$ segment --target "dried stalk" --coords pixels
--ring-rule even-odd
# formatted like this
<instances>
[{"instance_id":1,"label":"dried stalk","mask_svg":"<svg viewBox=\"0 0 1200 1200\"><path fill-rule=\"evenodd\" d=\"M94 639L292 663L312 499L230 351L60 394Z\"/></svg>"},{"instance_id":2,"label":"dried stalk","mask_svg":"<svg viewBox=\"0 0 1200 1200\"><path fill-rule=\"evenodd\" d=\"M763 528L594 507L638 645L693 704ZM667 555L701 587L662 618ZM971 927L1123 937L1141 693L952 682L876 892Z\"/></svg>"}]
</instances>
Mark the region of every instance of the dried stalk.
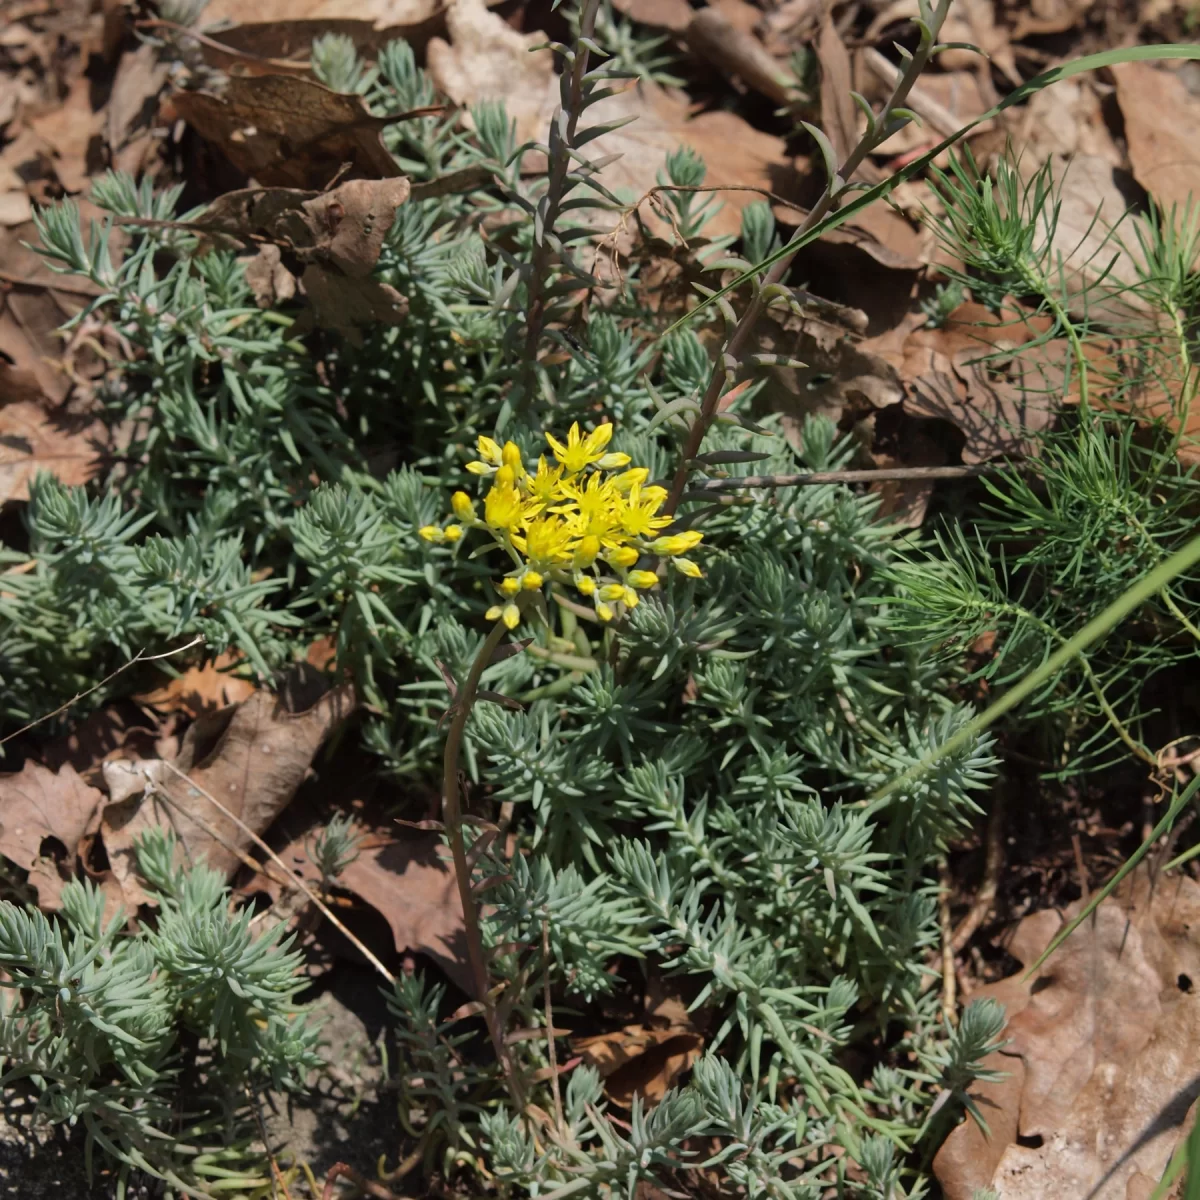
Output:
<instances>
[{"instance_id":1,"label":"dried stalk","mask_svg":"<svg viewBox=\"0 0 1200 1200\"><path fill-rule=\"evenodd\" d=\"M912 88L927 64L952 0L938 0L922 33L921 43L909 59L878 119L873 122L837 172L832 174L820 199L793 235L789 244L797 248L777 261L758 282L750 301L719 354L701 404L701 412L692 425L663 512L674 515L686 489L691 460L696 458L708 430L717 415L721 398L729 375L728 364L737 362L770 298L776 294L806 236L822 221L868 154L895 131L889 114L904 104Z\"/></svg>"}]
</instances>

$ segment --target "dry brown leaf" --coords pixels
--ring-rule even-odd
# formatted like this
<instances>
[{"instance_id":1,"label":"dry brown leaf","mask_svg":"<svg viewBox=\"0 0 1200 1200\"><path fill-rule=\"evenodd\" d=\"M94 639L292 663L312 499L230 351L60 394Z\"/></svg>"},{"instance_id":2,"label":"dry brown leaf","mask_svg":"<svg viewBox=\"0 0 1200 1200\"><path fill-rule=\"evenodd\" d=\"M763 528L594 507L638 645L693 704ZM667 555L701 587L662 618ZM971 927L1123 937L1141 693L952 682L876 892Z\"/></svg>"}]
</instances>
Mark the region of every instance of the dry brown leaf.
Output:
<instances>
[{"instance_id":1,"label":"dry brown leaf","mask_svg":"<svg viewBox=\"0 0 1200 1200\"><path fill-rule=\"evenodd\" d=\"M1010 1006L1006 1057L1019 1056L1023 1069L1018 1096L1013 1085L979 1085L995 1135L986 1151L967 1121L951 1134L934 1164L947 1200L969 1200L977 1187L990 1186L1002 1200L1042 1200L1049 1196L1120 1200L1138 1194L1138 1176L1159 1179L1183 1130L1185 1117L1200 1091L1200 992L1192 984L1200 975L1200 886L1186 877L1156 878L1141 870L1127 882L1051 956L1031 981L1017 975L1004 982ZM1063 913L1045 912L1023 919L1007 949L1023 963L1032 963L1081 906L1078 902ZM972 1146L986 1157L972 1157Z\"/></svg>"},{"instance_id":2,"label":"dry brown leaf","mask_svg":"<svg viewBox=\"0 0 1200 1200\"><path fill-rule=\"evenodd\" d=\"M436 87L464 108L483 100L504 100L508 117L516 123L516 141L544 140L558 92L553 53L548 49L532 49L546 42L546 36L539 32L524 34L515 30L497 14L489 12L483 0L450 0L446 10L448 40L432 38L427 51L427 70Z\"/></svg>"},{"instance_id":3,"label":"dry brown leaf","mask_svg":"<svg viewBox=\"0 0 1200 1200\"><path fill-rule=\"evenodd\" d=\"M94 477L100 466L98 448L103 444L104 426L90 416L78 416L55 410L35 401L18 400L0 407L0 503L29 499L28 485L36 473L43 471L51 473L63 483L72 486L84 484Z\"/></svg>"},{"instance_id":4,"label":"dry brown leaf","mask_svg":"<svg viewBox=\"0 0 1200 1200\"><path fill-rule=\"evenodd\" d=\"M377 180L351 180L326 193L283 188L257 188L228 193L213 203L197 224L218 235L250 239L261 245L264 238L273 239L259 250L246 272L261 305L294 295L297 281L282 262L281 249L305 266L301 280L317 325L353 337L357 328L375 323L398 324L407 313L407 301L392 287L369 278L399 206L409 198L410 186L406 177Z\"/></svg>"},{"instance_id":5,"label":"dry brown leaf","mask_svg":"<svg viewBox=\"0 0 1200 1200\"><path fill-rule=\"evenodd\" d=\"M1068 161L1055 157L1050 160L1058 204L1044 210L1044 220L1055 219L1049 246L1056 262L1060 257L1065 270L1065 288L1073 315L1120 326L1136 320L1144 324L1153 314L1148 302L1130 290L1140 279L1137 262L1140 249L1129 222L1124 219L1129 208L1128 175L1100 156L1079 155Z\"/></svg>"},{"instance_id":6,"label":"dry brown leaf","mask_svg":"<svg viewBox=\"0 0 1200 1200\"><path fill-rule=\"evenodd\" d=\"M1041 35L1061 32L1079 27L1097 0L1029 0L1019 12L1009 35L1012 41L1019 41L1031 35Z\"/></svg>"},{"instance_id":7,"label":"dry brown leaf","mask_svg":"<svg viewBox=\"0 0 1200 1200\"><path fill-rule=\"evenodd\" d=\"M695 11L686 0L614 0L613 8L632 20L657 30L664 30L676 33L682 33L693 18Z\"/></svg>"},{"instance_id":8,"label":"dry brown leaf","mask_svg":"<svg viewBox=\"0 0 1200 1200\"><path fill-rule=\"evenodd\" d=\"M80 843L94 822L103 801L102 793L84 783L72 766L65 765L55 772L28 760L20 773L0 776L0 854L18 866L30 872L30 883L37 888L41 907L52 911L59 906L62 886L73 877Z\"/></svg>"},{"instance_id":9,"label":"dry brown leaf","mask_svg":"<svg viewBox=\"0 0 1200 1200\"><path fill-rule=\"evenodd\" d=\"M203 11L203 19L207 28L224 22L266 24L311 22L320 24L319 32L350 21L369 25L378 29L399 29L422 24L443 7L442 0L358 0L351 6L344 0L261 0L250 9L238 0L210 0ZM307 37L309 47L314 34L310 30Z\"/></svg>"},{"instance_id":10,"label":"dry brown leaf","mask_svg":"<svg viewBox=\"0 0 1200 1200\"><path fill-rule=\"evenodd\" d=\"M252 78L232 76L222 97L203 92L179 92L172 98L177 113L192 125L203 138L219 147L234 165L262 185L301 188L324 188L341 174L347 162L353 176L375 179L397 177L401 172L379 138L380 120L370 115L361 97L336 93L314 81L287 75L265 75Z\"/></svg>"},{"instance_id":11,"label":"dry brown leaf","mask_svg":"<svg viewBox=\"0 0 1200 1200\"><path fill-rule=\"evenodd\" d=\"M42 115L30 119L29 125L54 151L53 169L66 192L76 193L85 189L90 178L89 151L92 140L100 131L101 114L93 110L91 99L92 83L85 75L75 80L63 102Z\"/></svg>"},{"instance_id":12,"label":"dry brown leaf","mask_svg":"<svg viewBox=\"0 0 1200 1200\"><path fill-rule=\"evenodd\" d=\"M609 1033L574 1039L572 1045L584 1062L596 1068L604 1082L605 1093L616 1103L629 1108L635 1094L651 1105L657 1104L679 1077L695 1063L702 1051L704 1039L681 1000L669 996L649 1013L645 1022L629 1025Z\"/></svg>"},{"instance_id":13,"label":"dry brown leaf","mask_svg":"<svg viewBox=\"0 0 1200 1200\"><path fill-rule=\"evenodd\" d=\"M1196 142L1196 130L1200 125L1200 100L1192 95L1177 74L1157 68L1148 63L1127 63L1112 67L1134 176L1166 213L1176 206L1181 211L1193 199L1200 196L1200 155Z\"/></svg>"},{"instance_id":14,"label":"dry brown leaf","mask_svg":"<svg viewBox=\"0 0 1200 1200\"><path fill-rule=\"evenodd\" d=\"M428 954L460 989L470 996L475 990L467 956L461 904L453 868L441 852L441 841L436 835L412 832L398 839L383 831L355 829L362 838L357 858L338 877L337 886L353 894L381 914L390 927L396 951ZM318 822L296 837L278 854L286 866L309 885L321 883L320 874L310 856L309 849L322 822ZM282 889L269 880L266 888L277 900Z\"/></svg>"},{"instance_id":15,"label":"dry brown leaf","mask_svg":"<svg viewBox=\"0 0 1200 1200\"><path fill-rule=\"evenodd\" d=\"M1125 156L1114 140L1103 114L1101 97L1093 81L1088 77L1064 80L1038 91L1024 104L1006 114L1010 137L1021 149L1022 158L1041 163L1056 156L1064 161L1079 155L1101 158L1114 167L1124 166Z\"/></svg>"},{"instance_id":16,"label":"dry brown leaf","mask_svg":"<svg viewBox=\"0 0 1200 1200\"><path fill-rule=\"evenodd\" d=\"M820 105L822 130L832 145L838 165L844 163L857 143L859 111L851 95L854 88L853 72L849 55L838 33L831 14L827 12L818 37L816 51L820 66Z\"/></svg>"},{"instance_id":17,"label":"dry brown leaf","mask_svg":"<svg viewBox=\"0 0 1200 1200\"><path fill-rule=\"evenodd\" d=\"M171 64L160 57L158 48L148 42L122 55L104 112L104 135L110 154L117 158L136 134L150 126L156 113L158 98L168 79Z\"/></svg>"},{"instance_id":18,"label":"dry brown leaf","mask_svg":"<svg viewBox=\"0 0 1200 1200\"><path fill-rule=\"evenodd\" d=\"M101 828L110 863L132 905L141 901L133 860L134 838L158 824L174 830L189 858L206 858L211 867L228 874L242 863L238 853L251 847L253 840L198 789L203 789L255 833L261 834L290 801L307 774L315 754L329 733L357 707L353 688L341 687L328 692L307 711L289 712L279 696L260 690L234 709L202 717L190 727L173 771L160 760L106 763L104 776L110 799L103 812ZM211 751L204 745L216 736Z\"/></svg>"},{"instance_id":19,"label":"dry brown leaf","mask_svg":"<svg viewBox=\"0 0 1200 1200\"><path fill-rule=\"evenodd\" d=\"M687 96L644 81L596 104L588 114L598 125L632 115L639 119L588 144L587 155L593 162L614 154L622 155L598 173L603 185L632 204L657 184L667 154L687 144L703 158L707 167L706 186L759 188L786 195L794 185L794 172L783 140L757 130L733 112L711 111L692 116ZM746 190L717 192L723 207L704 228L705 237L716 238L740 233L740 212L749 204L762 199L762 194ZM670 225L652 212L648 202L641 211L649 229L663 238L671 238ZM593 210L580 217L607 234L616 223L616 214Z\"/></svg>"},{"instance_id":20,"label":"dry brown leaf","mask_svg":"<svg viewBox=\"0 0 1200 1200\"><path fill-rule=\"evenodd\" d=\"M964 434L963 462L980 463L996 457L1034 453L1035 435L1049 427L1057 412L1062 392L1055 392L1052 381L1062 378L1052 351L1038 355L1021 354L989 363L981 360L1035 339L1037 329L1028 322L1018 322L1012 313L998 321L984 306L971 302L961 305L941 328L926 328L923 313L911 311L895 329L862 344L863 351L876 353L891 366L907 390L904 409L913 415L948 420Z\"/></svg>"},{"instance_id":21,"label":"dry brown leaf","mask_svg":"<svg viewBox=\"0 0 1200 1200\"><path fill-rule=\"evenodd\" d=\"M163 714L181 712L193 717L212 712L246 701L256 692L255 686L248 680L231 673L242 660L236 655L225 653L198 666L192 666L163 685L133 697L137 703Z\"/></svg>"},{"instance_id":22,"label":"dry brown leaf","mask_svg":"<svg viewBox=\"0 0 1200 1200\"><path fill-rule=\"evenodd\" d=\"M740 28L719 7L709 6L694 14L686 29L685 35L687 44L692 53L765 96L777 105L787 105L791 94L791 86L786 72L751 30ZM758 9L751 9L755 15L760 15Z\"/></svg>"}]
</instances>

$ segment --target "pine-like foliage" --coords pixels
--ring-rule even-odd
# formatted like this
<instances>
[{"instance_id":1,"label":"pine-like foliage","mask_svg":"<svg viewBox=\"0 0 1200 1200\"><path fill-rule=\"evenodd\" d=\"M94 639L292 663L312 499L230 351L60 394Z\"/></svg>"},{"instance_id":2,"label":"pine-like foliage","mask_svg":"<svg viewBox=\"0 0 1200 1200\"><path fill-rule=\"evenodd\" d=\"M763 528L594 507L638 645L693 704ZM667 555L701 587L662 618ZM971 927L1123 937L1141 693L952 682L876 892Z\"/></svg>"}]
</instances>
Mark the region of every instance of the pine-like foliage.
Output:
<instances>
[{"instance_id":1,"label":"pine-like foliage","mask_svg":"<svg viewBox=\"0 0 1200 1200\"><path fill-rule=\"evenodd\" d=\"M0 1028L0 1083L32 1089L38 1112L52 1122L84 1126L89 1164L96 1145L118 1159L122 1189L131 1168L140 1168L187 1194L207 1194L212 1187L251 1189L267 1182L256 1174L255 1129L246 1109L248 1090L265 1086L294 1090L303 1087L310 1069L318 1065L317 1032L296 1005L300 960L279 925L263 936L252 935L249 910L234 914L223 878L201 864L181 873L173 838L154 831L138 844L138 863L161 910L155 923L129 933L121 911L106 919L104 894L92 882L69 882L63 890L61 916L49 919L38 910L0 901L0 962L6 993ZM180 1052L188 1042L202 1049L185 1056Z\"/></svg>"}]
</instances>

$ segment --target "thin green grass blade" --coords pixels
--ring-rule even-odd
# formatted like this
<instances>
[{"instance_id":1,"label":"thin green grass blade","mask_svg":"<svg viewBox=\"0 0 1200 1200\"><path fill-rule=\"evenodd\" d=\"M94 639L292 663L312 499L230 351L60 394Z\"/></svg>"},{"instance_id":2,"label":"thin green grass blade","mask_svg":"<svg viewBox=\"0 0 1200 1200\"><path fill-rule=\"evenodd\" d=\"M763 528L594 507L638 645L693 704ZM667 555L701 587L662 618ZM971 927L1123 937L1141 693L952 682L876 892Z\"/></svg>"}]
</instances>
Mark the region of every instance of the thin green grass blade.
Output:
<instances>
[{"instance_id":1,"label":"thin green grass blade","mask_svg":"<svg viewBox=\"0 0 1200 1200\"><path fill-rule=\"evenodd\" d=\"M876 802L918 778L933 765L962 748L1044 685L1076 656L1080 655L1175 578L1200 562L1200 536L1197 536L1149 572L1067 641L1039 667L914 766L876 792L871 801Z\"/></svg>"},{"instance_id":2,"label":"thin green grass blade","mask_svg":"<svg viewBox=\"0 0 1200 1200\"><path fill-rule=\"evenodd\" d=\"M990 119L1050 85L1090 71L1128 62L1175 59L1200 60L1200 44L1158 44L1130 47L1084 56L1034 77L1008 95L998 104L945 139L932 149L879 184L861 194L807 232L765 258L726 285L699 302L697 306L670 326L662 336L667 336L686 325L710 306L780 260L790 256L825 233L844 224L870 205L886 197L895 187L919 174L943 151L953 146L980 123Z\"/></svg>"}]
</instances>

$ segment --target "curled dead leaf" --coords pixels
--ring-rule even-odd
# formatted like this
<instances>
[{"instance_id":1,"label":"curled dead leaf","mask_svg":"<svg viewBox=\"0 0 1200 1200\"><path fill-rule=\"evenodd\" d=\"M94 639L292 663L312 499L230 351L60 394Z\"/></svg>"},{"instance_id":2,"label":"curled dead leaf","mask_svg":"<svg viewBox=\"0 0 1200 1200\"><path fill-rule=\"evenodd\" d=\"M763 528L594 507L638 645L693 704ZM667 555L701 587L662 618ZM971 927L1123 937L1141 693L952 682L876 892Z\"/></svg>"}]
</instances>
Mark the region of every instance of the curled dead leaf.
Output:
<instances>
[{"instance_id":1,"label":"curled dead leaf","mask_svg":"<svg viewBox=\"0 0 1200 1200\"><path fill-rule=\"evenodd\" d=\"M258 835L263 832L290 801L307 774L317 750L332 730L354 710L358 702L351 686L329 690L309 710L289 712L280 696L259 690L235 708L200 717L187 731L179 757L171 764L155 759L106 763L103 771L110 798L102 813L101 830L110 862L132 905L143 901L134 866L134 838L154 825L174 829L183 850L191 859L203 858L215 869L229 874L241 864L241 855L252 846L252 838L221 807Z\"/></svg>"},{"instance_id":2,"label":"curled dead leaf","mask_svg":"<svg viewBox=\"0 0 1200 1200\"><path fill-rule=\"evenodd\" d=\"M63 884L74 877L81 844L85 836L94 826L104 798L100 791L86 784L71 765L63 765L56 772L28 760L19 773L0 776L0 854L29 873L29 882L37 888L40 906L49 910L58 909Z\"/></svg>"},{"instance_id":3,"label":"curled dead leaf","mask_svg":"<svg viewBox=\"0 0 1200 1200\"><path fill-rule=\"evenodd\" d=\"M206 140L219 147L236 167L262 184L296 188L325 187L349 162L352 175L372 179L397 177L401 172L379 138L380 119L372 116L360 96L337 93L313 81L290 75L265 75L252 78L232 76L222 97L204 92L178 92L172 99L177 112Z\"/></svg>"},{"instance_id":4,"label":"curled dead leaf","mask_svg":"<svg viewBox=\"0 0 1200 1200\"><path fill-rule=\"evenodd\" d=\"M689 1069L701 1055L704 1039L683 1003L675 996L659 1003L643 1023L632 1024L611 1032L572 1040L572 1046L585 1062L597 1069L604 1082L605 1092L617 1104L629 1108L635 1094L651 1105L657 1104L683 1073Z\"/></svg>"},{"instance_id":5,"label":"curled dead leaf","mask_svg":"<svg viewBox=\"0 0 1200 1200\"><path fill-rule=\"evenodd\" d=\"M1138 1194L1138 1176L1159 1179L1185 1127L1184 1120L1200 1092L1200 993L1191 982L1200 978L1200 886L1187 877L1158 878L1143 870L1136 873L1061 945L1031 981L1018 974L1003 983L1002 1000L1008 1004L1010 1044L1000 1057L1015 1074L1005 1082L978 1085L977 1090L994 1137L987 1146L969 1119L952 1132L934 1162L947 1200L968 1200L979 1187L991 1187L1002 1200L1042 1200L1049 1196L1120 1200ZM1040 912L1022 920L1007 949L1023 963L1032 963L1080 907L1077 902L1063 913Z\"/></svg>"}]
</instances>

